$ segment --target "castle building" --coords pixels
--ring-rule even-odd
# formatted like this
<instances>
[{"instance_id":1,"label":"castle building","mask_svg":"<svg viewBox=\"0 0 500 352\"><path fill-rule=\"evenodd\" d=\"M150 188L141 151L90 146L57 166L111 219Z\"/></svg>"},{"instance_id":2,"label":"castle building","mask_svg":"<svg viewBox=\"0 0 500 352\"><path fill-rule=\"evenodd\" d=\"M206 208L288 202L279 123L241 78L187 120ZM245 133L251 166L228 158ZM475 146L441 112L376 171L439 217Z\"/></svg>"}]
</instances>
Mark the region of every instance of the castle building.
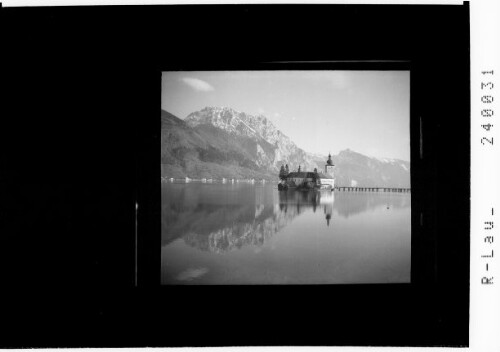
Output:
<instances>
[{"instance_id":1,"label":"castle building","mask_svg":"<svg viewBox=\"0 0 500 352\"><path fill-rule=\"evenodd\" d=\"M297 172L292 172L288 173L284 179L283 184L278 185L278 189L286 189L300 187L312 188L321 189L333 189L335 185L334 182L334 165L331 158L331 156L329 153L328 159L325 166L325 173L319 172L315 169L314 172L309 172L301 171L300 165Z\"/></svg>"},{"instance_id":2,"label":"castle building","mask_svg":"<svg viewBox=\"0 0 500 352\"><path fill-rule=\"evenodd\" d=\"M334 166L333 162L331 158L331 154L328 155L328 159L326 162L325 168L325 172L323 173L319 173L319 182L320 188L327 188L332 189L335 187L334 178Z\"/></svg>"},{"instance_id":3,"label":"castle building","mask_svg":"<svg viewBox=\"0 0 500 352\"><path fill-rule=\"evenodd\" d=\"M328 159L325 166L325 174L330 175L333 179L334 177L334 165L331 158L331 154L329 154L328 157Z\"/></svg>"}]
</instances>

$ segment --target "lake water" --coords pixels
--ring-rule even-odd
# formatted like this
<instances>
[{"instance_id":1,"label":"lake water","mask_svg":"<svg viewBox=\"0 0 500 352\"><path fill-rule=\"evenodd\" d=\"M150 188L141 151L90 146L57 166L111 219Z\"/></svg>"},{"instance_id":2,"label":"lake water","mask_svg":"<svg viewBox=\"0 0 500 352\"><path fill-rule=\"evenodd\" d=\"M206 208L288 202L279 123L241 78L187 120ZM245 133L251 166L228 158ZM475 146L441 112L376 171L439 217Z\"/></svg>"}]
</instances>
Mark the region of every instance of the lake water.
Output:
<instances>
[{"instance_id":1,"label":"lake water","mask_svg":"<svg viewBox=\"0 0 500 352\"><path fill-rule=\"evenodd\" d=\"M276 184L255 185L249 184L189 184L162 183L162 225L161 284L344 284L367 283L410 283L411 243L411 195L407 193L371 192L292 191L278 192Z\"/></svg>"}]
</instances>

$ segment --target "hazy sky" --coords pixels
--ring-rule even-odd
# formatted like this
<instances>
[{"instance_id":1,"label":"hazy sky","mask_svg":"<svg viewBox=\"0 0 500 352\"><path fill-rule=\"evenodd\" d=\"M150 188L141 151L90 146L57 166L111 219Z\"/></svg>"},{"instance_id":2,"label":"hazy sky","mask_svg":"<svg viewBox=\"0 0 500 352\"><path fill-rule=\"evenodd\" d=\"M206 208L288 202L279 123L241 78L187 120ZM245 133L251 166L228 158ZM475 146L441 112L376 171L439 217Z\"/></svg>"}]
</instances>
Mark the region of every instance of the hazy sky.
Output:
<instances>
[{"instance_id":1,"label":"hazy sky","mask_svg":"<svg viewBox=\"0 0 500 352\"><path fill-rule=\"evenodd\" d=\"M339 151L347 148L370 156L410 160L409 121L410 112L409 71L239 71L189 72L164 72L162 76L162 108L178 117L183 119L190 113L208 106L225 106L254 115L263 114L273 122L277 128L287 135L301 148L307 151L324 155L330 153L335 154Z\"/></svg>"}]
</instances>

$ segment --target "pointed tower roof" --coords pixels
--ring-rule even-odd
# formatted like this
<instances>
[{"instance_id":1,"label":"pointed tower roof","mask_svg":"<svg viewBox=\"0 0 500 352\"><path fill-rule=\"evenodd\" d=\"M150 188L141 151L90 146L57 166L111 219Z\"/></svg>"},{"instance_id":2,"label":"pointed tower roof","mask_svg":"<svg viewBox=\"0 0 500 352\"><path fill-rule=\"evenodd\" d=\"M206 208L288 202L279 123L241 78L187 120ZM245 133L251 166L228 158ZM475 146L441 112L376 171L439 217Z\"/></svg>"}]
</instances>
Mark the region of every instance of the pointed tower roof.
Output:
<instances>
[{"instance_id":1,"label":"pointed tower roof","mask_svg":"<svg viewBox=\"0 0 500 352\"><path fill-rule=\"evenodd\" d=\"M332 165L333 167L333 163L331 158L331 154L329 152L327 163L327 165Z\"/></svg>"}]
</instances>

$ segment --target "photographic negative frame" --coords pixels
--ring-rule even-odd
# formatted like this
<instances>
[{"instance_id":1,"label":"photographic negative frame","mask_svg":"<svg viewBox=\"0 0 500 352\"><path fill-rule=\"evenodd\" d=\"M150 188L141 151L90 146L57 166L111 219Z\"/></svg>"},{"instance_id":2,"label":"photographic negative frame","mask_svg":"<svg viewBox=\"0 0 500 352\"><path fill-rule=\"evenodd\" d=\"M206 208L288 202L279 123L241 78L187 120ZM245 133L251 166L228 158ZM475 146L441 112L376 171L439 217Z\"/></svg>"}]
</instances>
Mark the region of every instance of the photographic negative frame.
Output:
<instances>
[{"instance_id":1,"label":"photographic negative frame","mask_svg":"<svg viewBox=\"0 0 500 352\"><path fill-rule=\"evenodd\" d=\"M30 185L30 169L45 170L30 191L42 195L35 199L50 199L74 206L71 221L54 220L49 245L37 237L28 255L35 266L13 259L18 264L11 287L24 288L22 277L31 277L33 286L46 287L44 305L27 305L22 309L32 315L58 317L62 340L55 341L43 327L34 334L8 335L5 344L9 346L258 346L468 346L469 266L469 206L470 188L468 2L461 5L245 5L60 8L33 8L5 10L7 20L17 24L19 40L11 43L14 55L10 60L14 75L7 81L12 88L29 79L27 47L46 53L37 64L47 87L17 120L33 124L23 137L29 144L18 148L22 161L37 145L38 155L11 177ZM160 286L160 145L161 71L221 70L346 69L383 70L410 69L411 98L412 268L411 284L175 287ZM59 283L78 288L67 300L84 302L79 306L57 303ZM81 343L77 332L87 326L115 328ZM73 119L67 120L67 112L80 105L79 96L91 97ZM75 84L67 73L79 66L81 71L79 84ZM70 138L52 128L60 125L75 132ZM51 117L49 126L39 121L36 109ZM62 242L74 249L60 261ZM60 163L75 157L89 167ZM211 321L215 316L224 319L223 328ZM21 231L27 234L38 228L34 223ZM51 60L69 54L70 61ZM78 201L64 200L69 191ZM38 249L44 244L49 249L41 255ZM47 98L57 92L57 104ZM65 209L56 219L65 218ZM58 107L54 113L47 104ZM75 323L70 330L67 321Z\"/></svg>"},{"instance_id":2,"label":"photographic negative frame","mask_svg":"<svg viewBox=\"0 0 500 352\"><path fill-rule=\"evenodd\" d=\"M297 332L288 340L262 341L256 345L358 345L354 336L355 326L365 332L369 329L365 323L358 323L358 317L383 317L384 311L368 306L375 303L367 297L377 300L393 317L383 321L389 324L405 320L396 306L412 307L409 314L426 326L429 339L399 331L392 336L395 345L440 345L453 335L457 346L467 345L468 265L468 181L470 167L467 135L468 89L467 23L468 5L453 8L429 7L432 15L423 7L410 15L406 6L331 6L331 12L322 6L312 7L293 6L289 7L290 20L300 13L306 18L313 18L321 10L324 14L318 17L319 23L335 23L323 19L328 16L337 19L345 15L342 25L355 18L361 23L371 16L370 11L383 14L381 18L386 18L401 24L404 18L415 20L420 17L439 18L449 11L456 11L457 29L451 37L449 31L430 26L425 29L410 29L393 41L384 36L394 24L377 29L376 41L360 50L359 40L365 33L361 28L370 27L360 25L352 32L336 38L341 44L334 49L322 51L302 41L302 49L289 56L282 50L263 50L270 57L252 61L248 59L224 61L223 57L206 61L183 59L176 61L171 58L161 65L161 71L313 70L410 70L411 118L412 247L411 284L371 285L349 285L341 287L337 285L275 287L196 287L194 292L185 288L159 287L159 257L146 271L156 273L147 284L166 294L178 298L193 295L193 300L199 290L214 298L226 290L236 295L260 295L281 296L288 290L291 297L305 296L318 298L318 305L295 307L297 315L311 321L314 312L321 312L320 302L327 302L330 296L341 302L357 302L342 309L335 309L335 314L346 324L337 328L342 332L329 339L325 330L319 329L326 338L309 342ZM251 7L241 8L243 21L264 21L276 17L281 7ZM431 84L436 74L451 71L460 76L442 78L447 82L456 81L455 90L452 94L449 83L444 93ZM392 345L387 337L374 332L367 335L362 345ZM431 54L440 52L437 38L431 39L437 32L440 39L446 38L454 53L449 52L438 59ZM255 345L251 340L239 337L229 342L208 339L211 345ZM443 152L459 145L460 152L447 154L461 155L454 161L442 161ZM443 94L450 99L460 96L459 103L446 107L447 114L439 102L443 100ZM283 27L288 29L287 44L300 36L298 30L289 26ZM461 224L445 219L453 213L462 213ZM452 210L442 202L448 195L454 200ZM288 318L291 313L283 307L276 315ZM461 116L460 123L451 123L450 115ZM450 186L443 190L440 177L449 181ZM408 44L403 47L391 44L396 42L400 44L404 37ZM204 307L201 315L210 315L210 308ZM252 35L243 31L242 43ZM442 304L452 296L456 299L453 303ZM440 132L444 125L450 127L446 134ZM442 319L449 319L451 326L445 327ZM269 60L274 55L283 59ZM300 33L307 36L308 30ZM289 50L292 45L283 45ZM313 33L327 33L320 30Z\"/></svg>"}]
</instances>

